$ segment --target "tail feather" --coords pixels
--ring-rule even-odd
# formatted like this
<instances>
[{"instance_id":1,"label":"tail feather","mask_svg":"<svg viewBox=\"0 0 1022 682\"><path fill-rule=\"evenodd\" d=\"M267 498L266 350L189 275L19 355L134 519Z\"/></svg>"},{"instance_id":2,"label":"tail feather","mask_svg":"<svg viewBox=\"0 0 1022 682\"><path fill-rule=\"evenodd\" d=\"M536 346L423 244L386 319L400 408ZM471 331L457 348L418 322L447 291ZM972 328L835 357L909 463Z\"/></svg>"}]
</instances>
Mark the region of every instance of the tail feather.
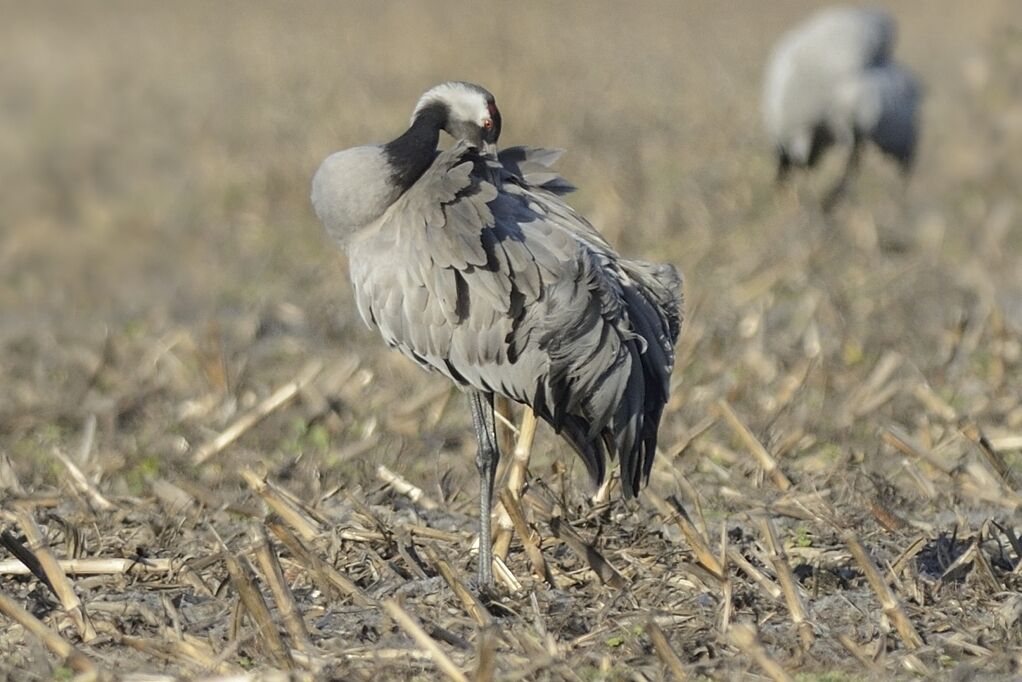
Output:
<instances>
[{"instance_id":1,"label":"tail feather","mask_svg":"<svg viewBox=\"0 0 1022 682\"><path fill-rule=\"evenodd\" d=\"M602 440L592 438L587 434L588 426L585 420L576 416L568 416L562 426L561 434L580 457L585 465L590 478L594 486L602 484L606 474L606 459L605 446Z\"/></svg>"},{"instance_id":2,"label":"tail feather","mask_svg":"<svg viewBox=\"0 0 1022 682\"><path fill-rule=\"evenodd\" d=\"M632 371L625 391L611 425L616 452L620 459L620 467L623 493L627 499L636 495L642 486L642 472L646 468L644 460L651 454L646 452L641 439L645 419L644 406L647 398L644 374L640 369L641 361L638 350L633 343L630 348L632 355Z\"/></svg>"},{"instance_id":3,"label":"tail feather","mask_svg":"<svg viewBox=\"0 0 1022 682\"><path fill-rule=\"evenodd\" d=\"M573 283L561 282L550 288L542 333L534 342L547 353L548 369L536 385L530 402L537 416L552 425L580 456L594 484L601 484L606 473L607 459L619 459L624 497L633 498L648 480L655 457L660 420L668 400L675 345L683 323L682 278L674 266L619 258L591 227L570 231L574 237L586 245L579 257L577 277ZM501 151L497 162L517 183L549 193L535 193L536 201L570 191L571 185L549 168L561 153L554 150L513 147ZM568 225L579 220L571 210L559 202L545 203L555 216L560 209ZM592 296L586 311L572 310L571 301L583 289ZM559 326L554 311L573 311Z\"/></svg>"},{"instance_id":4,"label":"tail feather","mask_svg":"<svg viewBox=\"0 0 1022 682\"><path fill-rule=\"evenodd\" d=\"M679 335L683 316L680 292L681 278L673 266L631 261L625 267L637 283L621 287L631 329L636 338L630 341L633 360L627 387L612 424L617 454L621 457L622 488L626 497L634 496L648 480L655 457L660 421L669 396L670 378L674 362L674 346Z\"/></svg>"}]
</instances>

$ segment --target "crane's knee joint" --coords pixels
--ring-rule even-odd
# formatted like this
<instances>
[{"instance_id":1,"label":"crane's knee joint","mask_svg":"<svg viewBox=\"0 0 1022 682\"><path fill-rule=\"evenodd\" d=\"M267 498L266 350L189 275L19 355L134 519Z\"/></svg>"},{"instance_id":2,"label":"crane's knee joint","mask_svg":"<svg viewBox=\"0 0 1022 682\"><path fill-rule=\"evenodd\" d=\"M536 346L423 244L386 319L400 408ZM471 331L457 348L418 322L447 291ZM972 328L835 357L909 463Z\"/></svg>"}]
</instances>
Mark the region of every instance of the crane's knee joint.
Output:
<instances>
[{"instance_id":1,"label":"crane's knee joint","mask_svg":"<svg viewBox=\"0 0 1022 682\"><path fill-rule=\"evenodd\" d=\"M477 451L476 458L476 464L478 472L482 475L488 474L492 478L499 460L500 455L499 451L495 446L489 445L480 445Z\"/></svg>"}]
</instances>

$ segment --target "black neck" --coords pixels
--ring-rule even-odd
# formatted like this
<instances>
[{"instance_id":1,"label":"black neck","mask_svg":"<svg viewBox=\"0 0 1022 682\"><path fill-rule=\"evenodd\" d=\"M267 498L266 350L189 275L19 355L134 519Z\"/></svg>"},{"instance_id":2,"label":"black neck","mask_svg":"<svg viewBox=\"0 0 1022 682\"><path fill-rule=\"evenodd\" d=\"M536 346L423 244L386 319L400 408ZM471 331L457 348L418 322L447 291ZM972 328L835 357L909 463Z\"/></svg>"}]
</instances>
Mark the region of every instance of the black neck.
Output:
<instances>
[{"instance_id":1,"label":"black neck","mask_svg":"<svg viewBox=\"0 0 1022 682\"><path fill-rule=\"evenodd\" d=\"M393 170L393 180L404 191L416 182L430 165L435 157L439 138L439 133L446 123L447 114L446 107L438 103L429 106L420 111L407 131L399 137L383 146L384 152Z\"/></svg>"}]
</instances>

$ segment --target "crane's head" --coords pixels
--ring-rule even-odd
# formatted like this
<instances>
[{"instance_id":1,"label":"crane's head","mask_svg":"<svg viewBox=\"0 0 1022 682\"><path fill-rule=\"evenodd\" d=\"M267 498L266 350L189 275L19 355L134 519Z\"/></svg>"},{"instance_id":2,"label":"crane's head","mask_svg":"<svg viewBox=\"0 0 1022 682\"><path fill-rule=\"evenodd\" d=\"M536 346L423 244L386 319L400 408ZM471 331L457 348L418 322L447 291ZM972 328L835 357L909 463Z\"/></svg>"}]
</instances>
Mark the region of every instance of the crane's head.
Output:
<instances>
[{"instance_id":1,"label":"crane's head","mask_svg":"<svg viewBox=\"0 0 1022 682\"><path fill-rule=\"evenodd\" d=\"M490 92L480 86L471 83L456 81L449 81L433 87L423 94L419 100L412 115L413 124L421 115L436 115L442 122L439 126L454 138L465 141L486 153L495 154L497 141L501 131L501 115Z\"/></svg>"}]
</instances>

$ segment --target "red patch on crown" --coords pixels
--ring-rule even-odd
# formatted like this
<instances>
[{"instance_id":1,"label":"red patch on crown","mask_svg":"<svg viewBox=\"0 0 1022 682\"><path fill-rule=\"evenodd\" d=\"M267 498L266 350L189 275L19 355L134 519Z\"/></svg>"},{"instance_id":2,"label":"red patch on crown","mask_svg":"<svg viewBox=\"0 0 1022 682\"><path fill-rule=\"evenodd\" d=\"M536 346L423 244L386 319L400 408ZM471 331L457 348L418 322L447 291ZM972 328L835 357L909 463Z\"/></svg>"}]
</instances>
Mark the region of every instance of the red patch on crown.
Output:
<instances>
[{"instance_id":1,"label":"red patch on crown","mask_svg":"<svg viewBox=\"0 0 1022 682\"><path fill-rule=\"evenodd\" d=\"M491 117L497 115L497 108L494 101L487 101L487 107L488 111Z\"/></svg>"}]
</instances>

